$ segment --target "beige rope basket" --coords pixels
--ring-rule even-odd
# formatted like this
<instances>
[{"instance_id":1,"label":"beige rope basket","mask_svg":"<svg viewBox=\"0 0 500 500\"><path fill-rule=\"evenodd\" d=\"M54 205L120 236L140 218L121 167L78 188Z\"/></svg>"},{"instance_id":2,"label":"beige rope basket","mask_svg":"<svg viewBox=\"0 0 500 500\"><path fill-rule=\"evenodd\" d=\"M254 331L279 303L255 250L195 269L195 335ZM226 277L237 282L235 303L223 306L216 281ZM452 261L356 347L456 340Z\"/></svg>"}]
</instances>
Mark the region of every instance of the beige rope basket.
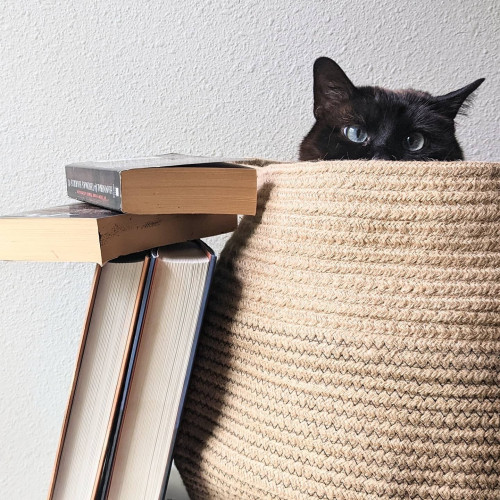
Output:
<instances>
[{"instance_id":1,"label":"beige rope basket","mask_svg":"<svg viewBox=\"0 0 500 500\"><path fill-rule=\"evenodd\" d=\"M269 166L259 169L259 209L256 217L245 217L221 254L175 450L176 462L191 498L250 499L358 499L373 498L500 499L500 164L460 162L449 163L423 162L336 161Z\"/></svg>"}]
</instances>

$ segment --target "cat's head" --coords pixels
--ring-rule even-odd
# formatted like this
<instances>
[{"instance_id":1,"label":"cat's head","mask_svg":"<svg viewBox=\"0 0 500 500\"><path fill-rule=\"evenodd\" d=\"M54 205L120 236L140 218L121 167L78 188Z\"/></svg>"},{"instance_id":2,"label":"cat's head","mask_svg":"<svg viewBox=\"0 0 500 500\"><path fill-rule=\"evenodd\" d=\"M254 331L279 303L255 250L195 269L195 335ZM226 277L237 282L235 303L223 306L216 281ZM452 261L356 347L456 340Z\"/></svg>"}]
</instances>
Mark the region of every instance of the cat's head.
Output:
<instances>
[{"instance_id":1,"label":"cat's head","mask_svg":"<svg viewBox=\"0 0 500 500\"><path fill-rule=\"evenodd\" d=\"M433 96L426 92L411 90L394 91L370 86L356 87L337 64L329 58L323 57L316 60L314 66L314 112L316 123L301 145L300 160L335 159L438 160L459 160L463 158L462 151L456 139L454 119L458 113L466 108L468 99L485 79L480 79L460 89L441 96Z\"/></svg>"}]
</instances>

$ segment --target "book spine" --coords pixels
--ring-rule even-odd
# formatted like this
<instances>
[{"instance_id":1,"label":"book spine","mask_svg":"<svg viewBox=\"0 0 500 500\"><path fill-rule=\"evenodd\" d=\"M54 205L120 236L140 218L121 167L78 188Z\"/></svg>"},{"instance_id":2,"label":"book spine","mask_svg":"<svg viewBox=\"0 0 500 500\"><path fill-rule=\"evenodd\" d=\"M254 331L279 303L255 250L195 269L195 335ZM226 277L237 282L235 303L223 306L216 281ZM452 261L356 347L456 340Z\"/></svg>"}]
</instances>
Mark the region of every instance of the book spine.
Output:
<instances>
[{"instance_id":1,"label":"book spine","mask_svg":"<svg viewBox=\"0 0 500 500\"><path fill-rule=\"evenodd\" d=\"M65 167L66 173L67 193L69 197L116 211L121 211L122 204L121 189L121 178L120 171L107 169L91 168L80 166L73 166L69 165Z\"/></svg>"}]
</instances>

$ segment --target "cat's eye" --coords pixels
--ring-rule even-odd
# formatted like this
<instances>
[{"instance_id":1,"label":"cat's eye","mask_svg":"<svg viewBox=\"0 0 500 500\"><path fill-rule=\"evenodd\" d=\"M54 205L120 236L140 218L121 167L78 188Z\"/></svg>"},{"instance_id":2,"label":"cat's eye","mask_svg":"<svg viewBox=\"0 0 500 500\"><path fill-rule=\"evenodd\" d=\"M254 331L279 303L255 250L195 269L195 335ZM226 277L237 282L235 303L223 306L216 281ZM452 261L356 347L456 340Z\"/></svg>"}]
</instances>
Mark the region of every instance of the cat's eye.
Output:
<instances>
[{"instance_id":1,"label":"cat's eye","mask_svg":"<svg viewBox=\"0 0 500 500\"><path fill-rule=\"evenodd\" d=\"M364 143L368 139L368 135L366 131L363 127L357 126L348 126L343 129L343 134L351 141L355 143Z\"/></svg>"},{"instance_id":2,"label":"cat's eye","mask_svg":"<svg viewBox=\"0 0 500 500\"><path fill-rule=\"evenodd\" d=\"M404 142L407 149L411 151L417 151L423 148L423 147L425 143L425 139L423 135L419 132L413 132L407 136Z\"/></svg>"}]
</instances>

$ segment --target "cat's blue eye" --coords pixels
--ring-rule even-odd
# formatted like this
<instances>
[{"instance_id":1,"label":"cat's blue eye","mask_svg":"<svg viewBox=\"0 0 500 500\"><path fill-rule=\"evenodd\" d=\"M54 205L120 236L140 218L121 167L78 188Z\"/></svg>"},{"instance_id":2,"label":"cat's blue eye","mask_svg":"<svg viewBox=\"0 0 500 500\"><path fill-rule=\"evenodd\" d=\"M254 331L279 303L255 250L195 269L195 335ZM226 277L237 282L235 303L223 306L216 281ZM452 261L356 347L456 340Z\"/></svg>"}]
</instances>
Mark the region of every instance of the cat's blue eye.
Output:
<instances>
[{"instance_id":1,"label":"cat's blue eye","mask_svg":"<svg viewBox=\"0 0 500 500\"><path fill-rule=\"evenodd\" d=\"M423 135L419 132L413 132L406 137L405 141L405 145L408 150L413 151L417 151L423 148L423 147L425 143L425 139Z\"/></svg>"},{"instance_id":2,"label":"cat's blue eye","mask_svg":"<svg viewBox=\"0 0 500 500\"><path fill-rule=\"evenodd\" d=\"M355 143L364 143L368 139L368 135L366 131L363 127L357 126L348 126L343 129L343 134L351 141Z\"/></svg>"}]
</instances>

